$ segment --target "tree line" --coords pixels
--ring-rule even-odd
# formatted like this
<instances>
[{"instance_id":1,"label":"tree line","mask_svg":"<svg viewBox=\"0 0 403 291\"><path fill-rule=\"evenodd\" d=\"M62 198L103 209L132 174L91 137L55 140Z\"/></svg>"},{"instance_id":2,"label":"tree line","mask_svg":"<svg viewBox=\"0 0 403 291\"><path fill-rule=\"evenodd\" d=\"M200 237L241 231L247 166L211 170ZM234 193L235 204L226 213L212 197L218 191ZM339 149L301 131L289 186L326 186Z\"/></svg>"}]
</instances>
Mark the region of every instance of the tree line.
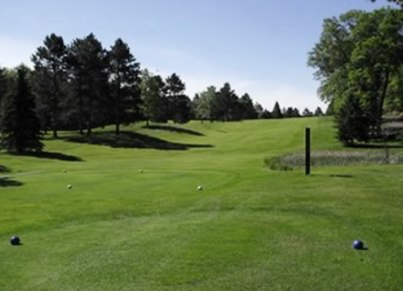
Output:
<instances>
[{"instance_id":1,"label":"tree line","mask_svg":"<svg viewBox=\"0 0 403 291\"><path fill-rule=\"evenodd\" d=\"M185 123L191 119L214 121L233 121L247 119L293 117L319 115L323 114L319 107L313 114L306 108L301 115L297 108L281 108L277 102L272 112L265 109L258 103L254 103L247 92L239 98L228 82L220 89L210 86L206 90L195 95L192 101L185 93L185 84L178 75L174 73L164 79L159 75L152 74L149 70L140 68L140 64L133 55L128 44L119 38L108 50L104 48L99 40L92 33L85 37L73 40L71 44L66 45L62 37L52 34L46 36L42 46L38 47L32 56L33 70L23 65L13 69L0 69L0 126L3 147L11 151L20 152L28 150L41 150L43 146L40 141L41 133L50 131L54 138L58 138L58 130L73 129L90 136L94 127L114 124L116 134L119 134L121 125L143 120L147 122L166 122L171 119L176 123Z\"/></svg>"},{"instance_id":2,"label":"tree line","mask_svg":"<svg viewBox=\"0 0 403 291\"><path fill-rule=\"evenodd\" d=\"M369 12L355 10L346 12L338 17L329 18L324 20L322 33L319 41L309 54L308 65L316 68L315 77L322 82L318 92L322 100L330 103L330 109L334 114L339 139L348 146L358 142L367 142L374 139L384 138L382 131L382 123L385 113L399 114L403 112L403 9L383 8ZM401 5L403 5L403 1L389 1Z\"/></svg>"}]
</instances>

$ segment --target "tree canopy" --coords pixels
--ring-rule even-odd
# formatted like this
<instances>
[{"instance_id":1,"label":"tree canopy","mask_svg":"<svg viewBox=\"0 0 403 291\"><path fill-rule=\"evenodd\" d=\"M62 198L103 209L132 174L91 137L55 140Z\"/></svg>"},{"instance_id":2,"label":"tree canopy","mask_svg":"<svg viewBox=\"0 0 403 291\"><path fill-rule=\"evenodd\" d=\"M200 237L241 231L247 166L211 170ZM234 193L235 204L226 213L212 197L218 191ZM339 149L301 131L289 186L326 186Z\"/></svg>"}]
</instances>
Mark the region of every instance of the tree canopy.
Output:
<instances>
[{"instance_id":1,"label":"tree canopy","mask_svg":"<svg viewBox=\"0 0 403 291\"><path fill-rule=\"evenodd\" d=\"M316 68L315 77L321 81L319 92L321 99L332 104L333 110L336 114L336 122L342 123L340 112L352 112L343 108L352 104L361 110L360 123L369 122L362 129L368 131L367 135L378 135L385 106L388 100L394 100L394 104L398 103L396 99L401 100L402 96L396 95L400 83L403 60L403 36L401 32L403 20L403 10L398 9L383 8L372 12L356 11L350 11L338 17L324 19L323 30L319 41L309 54L308 65ZM355 135L356 140L366 141L359 135ZM356 113L353 117L349 118L350 122L355 122ZM339 130L350 128L338 126ZM393 83L396 91L390 90ZM351 103L353 97L358 100ZM339 137L345 136L339 133ZM350 138L349 141L355 140Z\"/></svg>"}]
</instances>

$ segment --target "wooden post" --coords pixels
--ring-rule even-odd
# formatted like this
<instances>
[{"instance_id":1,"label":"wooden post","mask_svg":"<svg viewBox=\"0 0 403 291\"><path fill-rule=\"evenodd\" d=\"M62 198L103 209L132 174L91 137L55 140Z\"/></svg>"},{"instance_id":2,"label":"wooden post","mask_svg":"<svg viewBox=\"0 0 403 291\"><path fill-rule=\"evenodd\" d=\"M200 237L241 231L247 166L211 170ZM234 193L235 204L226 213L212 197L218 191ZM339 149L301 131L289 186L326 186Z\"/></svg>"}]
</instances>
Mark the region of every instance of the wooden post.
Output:
<instances>
[{"instance_id":1,"label":"wooden post","mask_svg":"<svg viewBox=\"0 0 403 291\"><path fill-rule=\"evenodd\" d=\"M310 175L311 169L310 171L311 161L311 135L310 128L305 128L305 175Z\"/></svg>"}]
</instances>

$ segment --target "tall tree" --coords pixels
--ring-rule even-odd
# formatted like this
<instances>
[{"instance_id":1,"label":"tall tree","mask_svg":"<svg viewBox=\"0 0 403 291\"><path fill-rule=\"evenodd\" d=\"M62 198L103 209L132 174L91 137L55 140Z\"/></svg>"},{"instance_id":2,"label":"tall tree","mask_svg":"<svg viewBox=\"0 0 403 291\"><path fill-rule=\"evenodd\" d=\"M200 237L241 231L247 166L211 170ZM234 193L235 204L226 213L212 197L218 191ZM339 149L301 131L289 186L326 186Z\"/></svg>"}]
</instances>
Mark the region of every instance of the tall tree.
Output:
<instances>
[{"instance_id":1,"label":"tall tree","mask_svg":"<svg viewBox=\"0 0 403 291\"><path fill-rule=\"evenodd\" d=\"M6 78L5 69L0 67L0 117L2 113L2 112L4 96L6 95L7 89L7 80Z\"/></svg>"},{"instance_id":2,"label":"tall tree","mask_svg":"<svg viewBox=\"0 0 403 291\"><path fill-rule=\"evenodd\" d=\"M151 74L148 70L143 70L141 76L141 84L140 82L142 105L142 109L144 117L146 118L147 126L149 125L149 121L158 122L167 122L167 117L166 110L167 104L164 91L165 84L163 80L159 75L155 75Z\"/></svg>"},{"instance_id":3,"label":"tall tree","mask_svg":"<svg viewBox=\"0 0 403 291\"><path fill-rule=\"evenodd\" d=\"M62 37L52 34L44 39L44 46L38 47L36 52L31 58L34 64L35 71L34 74L35 85L34 87L37 97L40 117L45 128L49 126L53 132L53 137L57 138L57 131L60 126L62 109L61 107L61 103L66 94L63 89L67 75L66 71L65 60L67 50Z\"/></svg>"},{"instance_id":4,"label":"tall tree","mask_svg":"<svg viewBox=\"0 0 403 291\"><path fill-rule=\"evenodd\" d=\"M216 87L212 86L209 86L206 90L197 95L198 98L195 97L193 103L194 103L194 107L195 117L201 121L208 120L212 121L214 120L213 116L216 96L217 94Z\"/></svg>"},{"instance_id":5,"label":"tall tree","mask_svg":"<svg viewBox=\"0 0 403 291\"><path fill-rule=\"evenodd\" d=\"M258 116L258 114L253 104L253 102L248 93L243 94L239 100L239 101L241 109L242 119L256 119Z\"/></svg>"},{"instance_id":6,"label":"tall tree","mask_svg":"<svg viewBox=\"0 0 403 291\"><path fill-rule=\"evenodd\" d=\"M337 18L325 19L322 35L319 42L309 54L308 64L317 69L315 75L321 82L320 94L322 99L332 104L332 109L336 114L348 104L347 100L352 93L358 99L363 118L369 118L371 126L362 128L379 134L386 98L392 98L389 88L392 80L396 79L403 63L402 54L403 56L403 36L401 32L403 20L403 9L380 9L372 12L352 11L346 13ZM344 130L345 126L338 126L339 130ZM342 120L336 118L336 122ZM360 139L359 134L356 139ZM355 120L351 118L346 120ZM348 113L352 111L344 111Z\"/></svg>"},{"instance_id":7,"label":"tall tree","mask_svg":"<svg viewBox=\"0 0 403 291\"><path fill-rule=\"evenodd\" d=\"M241 110L238 96L235 93L230 84L227 81L219 91L218 90L216 101L216 110L215 115L218 120L229 121L238 120L242 119L241 114Z\"/></svg>"},{"instance_id":8,"label":"tall tree","mask_svg":"<svg viewBox=\"0 0 403 291\"><path fill-rule=\"evenodd\" d=\"M140 80L140 66L139 64L131 53L128 45L119 38L111 48L109 55L109 66L111 94L110 103L110 107L113 112L112 114L115 125L115 133L119 135L121 123L128 123L133 122L138 115L139 100L140 90L139 86Z\"/></svg>"},{"instance_id":9,"label":"tall tree","mask_svg":"<svg viewBox=\"0 0 403 291\"><path fill-rule=\"evenodd\" d=\"M165 84L165 92L167 96L168 108L167 107L168 113L168 118L173 120L175 122L180 123L184 123L190 120L191 114L191 102L188 96L187 97L184 93L186 87L185 85L177 74L173 73L173 74L166 78Z\"/></svg>"},{"instance_id":10,"label":"tall tree","mask_svg":"<svg viewBox=\"0 0 403 291\"><path fill-rule=\"evenodd\" d=\"M43 147L41 140L40 124L39 119L35 112L35 104L34 97L31 90L28 79L29 69L21 65L17 70L17 78L15 86L12 93L10 93L7 100L1 122L2 144L8 151L17 153L19 154L28 151L41 151Z\"/></svg>"},{"instance_id":11,"label":"tall tree","mask_svg":"<svg viewBox=\"0 0 403 291\"><path fill-rule=\"evenodd\" d=\"M90 135L94 124L101 124L104 115L107 110L108 84L108 71L109 65L107 52L92 33L83 39L75 39L69 49L67 60L69 69L70 83L74 87L73 100L74 104L72 108L77 109L72 113L78 115L78 125L81 134L85 124L87 131L87 135Z\"/></svg>"}]
</instances>

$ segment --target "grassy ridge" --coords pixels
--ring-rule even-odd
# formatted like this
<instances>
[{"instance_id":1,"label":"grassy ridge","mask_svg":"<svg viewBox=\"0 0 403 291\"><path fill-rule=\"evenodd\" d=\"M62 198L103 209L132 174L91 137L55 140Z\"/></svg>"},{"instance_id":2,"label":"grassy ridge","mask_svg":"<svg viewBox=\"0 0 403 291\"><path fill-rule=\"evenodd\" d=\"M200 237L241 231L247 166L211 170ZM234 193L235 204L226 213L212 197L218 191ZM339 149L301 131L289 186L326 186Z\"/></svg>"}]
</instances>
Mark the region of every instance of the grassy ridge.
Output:
<instances>
[{"instance_id":1,"label":"grassy ridge","mask_svg":"<svg viewBox=\"0 0 403 291\"><path fill-rule=\"evenodd\" d=\"M132 139L129 147L114 147L67 141L73 133L64 133L64 140L46 140L46 151L54 154L46 157L20 157L1 154L1 162L9 171L0 174L9 178L0 189L0 290L195 290L376 289L398 290L402 285L403 231L401 210L403 181L401 165L380 165L313 169L312 177L304 177L302 171L280 172L267 170L263 158L303 151L304 126L312 127L314 150L341 150L340 145L335 141L331 120L324 118L277 120L232 123L206 123L192 122L185 126L187 133L161 128L146 129L140 125L124 129L137 135L127 135ZM351 249L351 241L362 238L370 250L357 252ZM9 247L8 238L17 232L24 242L21 247ZM106 144L109 128L99 131L99 139ZM203 185L204 191L196 191L197 185ZM171 149L160 149L160 144ZM70 191L67 184L74 185Z\"/></svg>"}]
</instances>

